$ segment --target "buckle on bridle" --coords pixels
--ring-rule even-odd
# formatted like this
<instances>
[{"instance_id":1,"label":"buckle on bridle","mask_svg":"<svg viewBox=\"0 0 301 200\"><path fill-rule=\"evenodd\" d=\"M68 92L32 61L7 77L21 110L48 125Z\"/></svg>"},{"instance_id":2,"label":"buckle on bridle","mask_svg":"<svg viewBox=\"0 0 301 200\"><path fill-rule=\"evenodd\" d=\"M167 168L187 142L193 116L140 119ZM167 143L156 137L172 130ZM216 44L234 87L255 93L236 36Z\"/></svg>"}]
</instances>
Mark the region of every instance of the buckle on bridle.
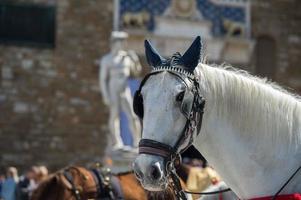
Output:
<instances>
[{"instance_id":1,"label":"buckle on bridle","mask_svg":"<svg viewBox=\"0 0 301 200\"><path fill-rule=\"evenodd\" d=\"M195 120L193 119L191 120L190 121L190 127L192 134L194 132L197 126L197 124Z\"/></svg>"},{"instance_id":2,"label":"buckle on bridle","mask_svg":"<svg viewBox=\"0 0 301 200\"><path fill-rule=\"evenodd\" d=\"M170 171L171 171L178 168L182 162L182 159L180 154L178 153L173 155L172 155L168 161L167 162L166 166L167 172Z\"/></svg>"}]
</instances>

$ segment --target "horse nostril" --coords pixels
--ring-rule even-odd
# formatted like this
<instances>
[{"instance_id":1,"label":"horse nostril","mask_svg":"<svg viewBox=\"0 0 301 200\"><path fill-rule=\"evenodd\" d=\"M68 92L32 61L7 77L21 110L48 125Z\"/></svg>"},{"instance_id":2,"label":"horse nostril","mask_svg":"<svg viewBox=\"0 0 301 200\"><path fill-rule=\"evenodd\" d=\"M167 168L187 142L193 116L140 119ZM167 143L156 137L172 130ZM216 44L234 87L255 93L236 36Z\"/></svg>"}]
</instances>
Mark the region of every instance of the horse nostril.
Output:
<instances>
[{"instance_id":1,"label":"horse nostril","mask_svg":"<svg viewBox=\"0 0 301 200\"><path fill-rule=\"evenodd\" d=\"M143 177L143 173L142 172L138 166L136 162L137 161L133 162L133 168L134 174L138 180L141 180Z\"/></svg>"},{"instance_id":2,"label":"horse nostril","mask_svg":"<svg viewBox=\"0 0 301 200\"><path fill-rule=\"evenodd\" d=\"M150 173L151 177L155 180L158 180L161 176L161 172L159 167L157 165L153 165L152 164Z\"/></svg>"},{"instance_id":3,"label":"horse nostril","mask_svg":"<svg viewBox=\"0 0 301 200\"><path fill-rule=\"evenodd\" d=\"M143 175L141 171L139 170L134 170L134 173L137 179L140 180L143 178Z\"/></svg>"}]
</instances>

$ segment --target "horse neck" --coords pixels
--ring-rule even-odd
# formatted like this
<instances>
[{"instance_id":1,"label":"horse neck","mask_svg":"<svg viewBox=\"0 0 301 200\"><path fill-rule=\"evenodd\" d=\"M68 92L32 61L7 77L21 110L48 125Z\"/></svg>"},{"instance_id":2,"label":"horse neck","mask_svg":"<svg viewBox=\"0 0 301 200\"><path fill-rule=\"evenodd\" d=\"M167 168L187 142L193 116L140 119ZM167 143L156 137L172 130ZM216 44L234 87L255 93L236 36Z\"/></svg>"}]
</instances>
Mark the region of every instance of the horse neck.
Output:
<instances>
[{"instance_id":1,"label":"horse neck","mask_svg":"<svg viewBox=\"0 0 301 200\"><path fill-rule=\"evenodd\" d=\"M251 78L243 76L237 73L203 65L199 68L200 72L200 89L206 100L206 105L201 133L195 142L198 148L206 158L211 165L217 170L228 185L237 193L239 197L245 199L258 196L266 196L274 194L297 168L301 163L299 163L301 158L300 151L301 135L301 109L300 102L290 95L275 89L271 86L263 83ZM293 187L300 188L296 192L301 190L301 185L296 182L287 187L285 191L290 192L294 192Z\"/></svg>"}]
</instances>

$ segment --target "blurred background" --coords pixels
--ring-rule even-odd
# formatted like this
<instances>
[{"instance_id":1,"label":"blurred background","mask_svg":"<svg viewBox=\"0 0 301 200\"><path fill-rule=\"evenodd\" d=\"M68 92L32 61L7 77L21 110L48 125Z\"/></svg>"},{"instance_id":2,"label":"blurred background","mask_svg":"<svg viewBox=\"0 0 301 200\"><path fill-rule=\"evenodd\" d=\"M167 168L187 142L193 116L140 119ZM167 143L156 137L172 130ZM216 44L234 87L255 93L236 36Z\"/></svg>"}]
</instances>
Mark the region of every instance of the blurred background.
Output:
<instances>
[{"instance_id":1,"label":"blurred background","mask_svg":"<svg viewBox=\"0 0 301 200\"><path fill-rule=\"evenodd\" d=\"M15 166L22 170L34 164L47 166L52 170L71 164L85 164L102 160L106 144L108 111L101 98L98 78L99 66L99 59L110 50L110 35L112 30L120 30L128 32L127 48L137 52L143 64L144 74L148 71L144 55L143 40L148 37L163 55L167 56L174 52L185 50L197 34L202 37L208 63L227 63L275 81L294 92L301 94L301 0L145 0L0 0L0 169L4 170L8 166Z\"/></svg>"}]
</instances>

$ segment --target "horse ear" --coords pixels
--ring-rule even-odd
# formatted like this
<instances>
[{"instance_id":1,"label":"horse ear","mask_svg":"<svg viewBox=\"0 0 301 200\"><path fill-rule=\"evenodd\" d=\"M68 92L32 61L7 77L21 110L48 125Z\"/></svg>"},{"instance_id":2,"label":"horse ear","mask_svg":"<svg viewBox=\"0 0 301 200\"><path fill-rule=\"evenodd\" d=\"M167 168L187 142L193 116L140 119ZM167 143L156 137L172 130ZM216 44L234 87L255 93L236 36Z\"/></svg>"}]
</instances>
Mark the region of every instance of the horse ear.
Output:
<instances>
[{"instance_id":1,"label":"horse ear","mask_svg":"<svg viewBox=\"0 0 301 200\"><path fill-rule=\"evenodd\" d=\"M184 54L181 59L181 60L183 64L186 69L193 73L194 70L200 61L202 52L202 45L200 36L197 36L196 38L188 49Z\"/></svg>"},{"instance_id":2,"label":"horse ear","mask_svg":"<svg viewBox=\"0 0 301 200\"><path fill-rule=\"evenodd\" d=\"M162 58L158 52L154 49L148 40L145 40L145 53L147 60L147 61L150 66L155 68L157 66L161 64L164 59L165 58Z\"/></svg>"}]
</instances>

